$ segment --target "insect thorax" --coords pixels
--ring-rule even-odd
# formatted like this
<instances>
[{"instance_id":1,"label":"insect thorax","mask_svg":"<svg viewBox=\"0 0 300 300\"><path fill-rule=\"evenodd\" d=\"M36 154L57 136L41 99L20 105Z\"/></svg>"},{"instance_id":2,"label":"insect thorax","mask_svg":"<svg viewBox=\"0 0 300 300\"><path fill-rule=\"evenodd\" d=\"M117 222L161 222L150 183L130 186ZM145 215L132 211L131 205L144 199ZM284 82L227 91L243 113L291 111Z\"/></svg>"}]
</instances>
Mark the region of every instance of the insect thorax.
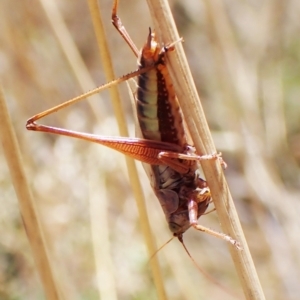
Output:
<instances>
[{"instance_id":1,"label":"insect thorax","mask_svg":"<svg viewBox=\"0 0 300 300\"><path fill-rule=\"evenodd\" d=\"M189 215L188 204L190 200L194 200L198 206L198 218L205 212L210 200L210 195L207 188L201 186L202 180L196 172L192 171L187 174L181 174L166 166L161 165L157 166L152 166L153 172L155 179L152 183L156 182L156 186L153 186L154 191L160 202L171 231L176 235L181 234L187 230L191 225Z\"/></svg>"}]
</instances>

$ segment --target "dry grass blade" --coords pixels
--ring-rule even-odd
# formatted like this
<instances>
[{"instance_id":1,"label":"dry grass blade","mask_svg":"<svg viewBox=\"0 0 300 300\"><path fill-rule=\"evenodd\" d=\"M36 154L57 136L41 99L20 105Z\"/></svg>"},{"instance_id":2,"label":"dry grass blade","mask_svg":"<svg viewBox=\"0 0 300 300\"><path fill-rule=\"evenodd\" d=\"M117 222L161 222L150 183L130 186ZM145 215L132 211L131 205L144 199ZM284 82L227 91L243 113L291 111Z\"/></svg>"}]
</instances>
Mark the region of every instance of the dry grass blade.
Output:
<instances>
[{"instance_id":1,"label":"dry grass blade","mask_svg":"<svg viewBox=\"0 0 300 300\"><path fill-rule=\"evenodd\" d=\"M125 156L129 177L140 218L141 229L146 243L149 257L156 251L156 248L149 221L146 208L144 195L141 186L134 160L133 160ZM104 70L107 82L114 80L115 78L112 66L111 59L106 39L100 12L100 9L97 1L89 0L88 2L93 22ZM109 90L111 97L118 126L121 136L129 136L125 119L117 87L114 87ZM157 255L150 262L153 277L159 299L166 299L164 286Z\"/></svg>"},{"instance_id":2,"label":"dry grass blade","mask_svg":"<svg viewBox=\"0 0 300 300\"><path fill-rule=\"evenodd\" d=\"M52 28L54 33L63 53L71 68L75 78L77 79L78 84L81 88L82 92L85 92L94 88L96 85L87 68L78 49L64 20L62 15L56 2L51 1L39 0L40 3L43 8L48 20L48 21ZM91 107L95 117L98 121L101 116L99 110L98 112L94 101L88 101L88 103ZM99 101L103 100L99 94L91 96ZM104 107L102 111L103 116L106 112Z\"/></svg>"},{"instance_id":3,"label":"dry grass blade","mask_svg":"<svg viewBox=\"0 0 300 300\"><path fill-rule=\"evenodd\" d=\"M1 140L10 172L13 185L19 201L19 205L23 221L38 271L42 281L47 299L61 299L59 288L55 279L53 271L51 267L51 261L45 240L38 214L35 205L24 171L22 164L22 160L19 148L13 127L9 115L1 87L0 88L0 117L1 121L0 132Z\"/></svg>"},{"instance_id":4,"label":"dry grass blade","mask_svg":"<svg viewBox=\"0 0 300 300\"><path fill-rule=\"evenodd\" d=\"M231 248L231 254L241 281L245 295L247 299L264 299L264 297L252 259L230 194L226 181L218 162L209 161L202 164L205 175L211 190L218 215L224 232L227 233L235 239L241 242L243 251L237 251ZM186 121L188 125L197 150L200 154L214 153L215 149L203 112L197 92L195 88L191 74L189 70L182 46L178 45L176 53L170 55L169 62L170 70L177 94L185 116L190 116ZM153 16L157 24L156 27L161 35L164 42L167 43L177 40L179 38L167 0L158 0L156 1L147 1Z\"/></svg>"}]
</instances>

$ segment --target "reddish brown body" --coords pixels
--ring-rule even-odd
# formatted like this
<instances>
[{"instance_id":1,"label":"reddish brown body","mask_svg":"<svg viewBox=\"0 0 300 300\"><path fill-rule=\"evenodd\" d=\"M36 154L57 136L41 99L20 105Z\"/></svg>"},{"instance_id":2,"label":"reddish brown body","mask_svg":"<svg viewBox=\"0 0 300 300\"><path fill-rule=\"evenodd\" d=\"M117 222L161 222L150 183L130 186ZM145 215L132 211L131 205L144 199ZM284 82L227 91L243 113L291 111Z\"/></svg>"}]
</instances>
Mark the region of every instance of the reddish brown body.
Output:
<instances>
[{"instance_id":1,"label":"reddish brown body","mask_svg":"<svg viewBox=\"0 0 300 300\"><path fill-rule=\"evenodd\" d=\"M165 62L165 54L168 48L161 48L155 38L155 34L150 31L146 43L141 51L139 63L139 68L142 69L150 65L154 65L154 68L142 74L138 78L138 87L136 99L137 113L139 124L143 138L161 142L171 144L177 147L175 152L187 154L188 139L186 134L187 130L184 127L183 117ZM205 182L198 175L197 171L199 167L197 160L183 160L176 158L172 158L168 160L146 166L148 175L153 189L162 207L171 231L177 236L181 236L205 211L208 206L210 199L210 194Z\"/></svg>"},{"instance_id":2,"label":"reddish brown body","mask_svg":"<svg viewBox=\"0 0 300 300\"><path fill-rule=\"evenodd\" d=\"M190 227L206 232L212 235L230 242L238 248L237 242L228 236L204 227L197 223L198 218L205 212L211 200L210 192L205 181L199 175L199 161L205 159L216 159L220 157L216 154L204 156L195 155L193 148L190 144L182 113L175 94L174 88L165 63L166 52L174 49L174 45L161 48L156 39L155 34L150 31L145 45L139 53L116 14L117 2L115 0L112 14L113 24L125 39L135 54L139 56L139 70L122 77L75 98L34 116L28 120L26 126L28 130L40 131L83 139L107 146L144 163L152 187L164 211L170 230L182 241L182 234ZM135 138L102 136L72 131L60 128L37 124L36 121L58 110L75 103L106 88L128 79L138 74L138 87L136 95L137 118L139 123L141 137Z\"/></svg>"}]
</instances>

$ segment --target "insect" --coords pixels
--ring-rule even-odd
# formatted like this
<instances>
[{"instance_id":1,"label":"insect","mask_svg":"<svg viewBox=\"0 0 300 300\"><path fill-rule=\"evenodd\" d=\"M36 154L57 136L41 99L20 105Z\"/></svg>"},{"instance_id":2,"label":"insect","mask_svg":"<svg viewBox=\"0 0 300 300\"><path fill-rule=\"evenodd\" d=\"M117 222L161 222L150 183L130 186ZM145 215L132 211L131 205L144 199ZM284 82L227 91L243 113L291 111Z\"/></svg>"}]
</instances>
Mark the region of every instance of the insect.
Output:
<instances>
[{"instance_id":1,"label":"insect","mask_svg":"<svg viewBox=\"0 0 300 300\"><path fill-rule=\"evenodd\" d=\"M211 200L210 191L205 181L199 175L199 161L205 159L219 159L219 155L215 154L202 156L196 154L189 137L181 110L167 68L165 57L167 53L174 50L176 42L162 47L158 42L155 34L150 28L147 40L140 53L129 36L117 14L118 1L114 1L112 16L113 24L120 33L139 59L139 65L137 71L114 81L97 89L105 88L134 76L138 74L138 87L135 95L137 116L140 136L136 138L118 137L109 137L77 132L60 128L37 124L36 121L62 108L92 95L95 90L70 100L62 104L31 117L27 122L26 127L29 130L58 134L87 140L107 146L144 163L152 187L161 205L171 232L182 242L183 233L191 227L225 240L238 247L237 242L227 235L209 229L198 224L198 219L206 210Z\"/></svg>"}]
</instances>

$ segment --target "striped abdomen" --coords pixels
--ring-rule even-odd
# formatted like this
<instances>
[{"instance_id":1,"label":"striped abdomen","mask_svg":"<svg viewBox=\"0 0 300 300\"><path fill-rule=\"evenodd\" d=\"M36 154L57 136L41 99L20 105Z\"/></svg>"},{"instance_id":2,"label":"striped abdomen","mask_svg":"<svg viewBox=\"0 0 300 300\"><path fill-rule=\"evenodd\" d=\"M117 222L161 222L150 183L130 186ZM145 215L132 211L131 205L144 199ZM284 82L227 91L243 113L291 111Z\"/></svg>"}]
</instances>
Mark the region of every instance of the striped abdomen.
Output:
<instances>
[{"instance_id":1,"label":"striped abdomen","mask_svg":"<svg viewBox=\"0 0 300 300\"><path fill-rule=\"evenodd\" d=\"M139 65L140 68L155 64L154 68L147 72L142 74L138 78L137 103L137 114L141 130L144 138L148 139L161 141L176 144L183 147L187 144L184 132L183 121L182 115L168 71L165 65L164 55L155 39L155 34L150 34L147 42L142 50Z\"/></svg>"}]
</instances>

